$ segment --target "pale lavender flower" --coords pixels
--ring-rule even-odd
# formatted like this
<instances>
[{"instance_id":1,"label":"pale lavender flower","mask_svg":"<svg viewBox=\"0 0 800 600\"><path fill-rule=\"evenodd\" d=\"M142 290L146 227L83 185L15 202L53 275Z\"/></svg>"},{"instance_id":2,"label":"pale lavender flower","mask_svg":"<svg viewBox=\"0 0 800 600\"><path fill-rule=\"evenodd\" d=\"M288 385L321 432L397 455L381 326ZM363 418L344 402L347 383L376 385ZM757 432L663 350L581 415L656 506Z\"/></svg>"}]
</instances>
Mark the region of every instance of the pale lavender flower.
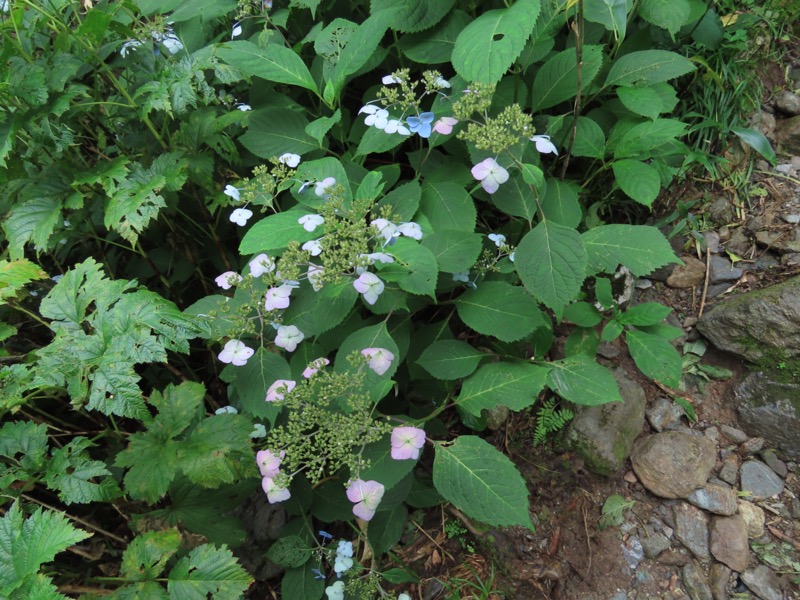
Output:
<instances>
[{"instance_id":1,"label":"pale lavender flower","mask_svg":"<svg viewBox=\"0 0 800 600\"><path fill-rule=\"evenodd\" d=\"M221 288L225 290L231 289L235 285L242 281L243 278L240 275L233 271L228 271L224 273L215 278L216 284Z\"/></svg>"},{"instance_id":2,"label":"pale lavender flower","mask_svg":"<svg viewBox=\"0 0 800 600\"><path fill-rule=\"evenodd\" d=\"M316 228L324 223L324 219L321 215L315 214L308 214L303 216L298 219L298 223L302 225L305 230L309 232L313 232Z\"/></svg>"},{"instance_id":3,"label":"pale lavender flower","mask_svg":"<svg viewBox=\"0 0 800 600\"><path fill-rule=\"evenodd\" d=\"M266 254L263 253L258 255L249 262L250 272L253 277L260 277L265 274L275 270L275 263L273 259Z\"/></svg>"},{"instance_id":4,"label":"pale lavender flower","mask_svg":"<svg viewBox=\"0 0 800 600\"><path fill-rule=\"evenodd\" d=\"M531 141L535 142L536 149L541 153L553 153L559 155L556 147L551 141L549 136L545 135L535 135L530 138Z\"/></svg>"},{"instance_id":5,"label":"pale lavender flower","mask_svg":"<svg viewBox=\"0 0 800 600\"><path fill-rule=\"evenodd\" d=\"M471 172L475 179L479 180L483 188L487 193L492 194L496 192L499 188L500 184L505 183L509 177L508 171L498 164L495 159L490 157L475 165L471 170Z\"/></svg>"},{"instance_id":6,"label":"pale lavender flower","mask_svg":"<svg viewBox=\"0 0 800 600\"><path fill-rule=\"evenodd\" d=\"M285 396L293 390L296 386L296 381L279 379L269 386L265 399L266 402L284 401Z\"/></svg>"},{"instance_id":7,"label":"pale lavender flower","mask_svg":"<svg viewBox=\"0 0 800 600\"><path fill-rule=\"evenodd\" d=\"M306 242L302 245L302 249L310 253L310 255L315 257L318 256L322 253L322 247L320 243L321 238L317 239Z\"/></svg>"},{"instance_id":8,"label":"pale lavender flower","mask_svg":"<svg viewBox=\"0 0 800 600\"><path fill-rule=\"evenodd\" d=\"M241 366L245 365L248 359L254 354L254 350L238 340L230 340L225 345L223 349L218 356L219 360L224 363L236 366Z\"/></svg>"},{"instance_id":9,"label":"pale lavender flower","mask_svg":"<svg viewBox=\"0 0 800 600\"><path fill-rule=\"evenodd\" d=\"M273 287L267 290L265 300L265 308L267 311L287 309L290 304L290 297L293 287L286 284L284 284L278 287Z\"/></svg>"},{"instance_id":10,"label":"pale lavender flower","mask_svg":"<svg viewBox=\"0 0 800 600\"><path fill-rule=\"evenodd\" d=\"M367 348L361 351L361 354L369 360L368 365L376 374L381 375L385 374L389 369L395 357L393 353L387 349L383 348Z\"/></svg>"},{"instance_id":11,"label":"pale lavender flower","mask_svg":"<svg viewBox=\"0 0 800 600\"><path fill-rule=\"evenodd\" d=\"M277 455L269 450L263 450L258 452L257 451L256 460L262 477L266 477L273 478L277 476L279 472L279 468L283 458L285 457L286 452L282 451Z\"/></svg>"},{"instance_id":12,"label":"pale lavender flower","mask_svg":"<svg viewBox=\"0 0 800 600\"><path fill-rule=\"evenodd\" d=\"M506 237L502 234L492 233L488 235L489 240L495 243L495 245L499 248L506 245Z\"/></svg>"},{"instance_id":13,"label":"pale lavender flower","mask_svg":"<svg viewBox=\"0 0 800 600\"><path fill-rule=\"evenodd\" d=\"M315 183L315 194L319 197L326 198L330 195L328 190L336 184L335 178L331 177L326 177L321 181Z\"/></svg>"},{"instance_id":14,"label":"pale lavender flower","mask_svg":"<svg viewBox=\"0 0 800 600\"><path fill-rule=\"evenodd\" d=\"M356 290L363 295L364 299L368 304L373 305L377 302L378 298L385 288L383 281L371 272L363 272L353 283Z\"/></svg>"},{"instance_id":15,"label":"pale lavender flower","mask_svg":"<svg viewBox=\"0 0 800 600\"><path fill-rule=\"evenodd\" d=\"M253 216L253 212L251 210L244 208L238 208L233 211L229 217L230 221L240 226L246 225L247 221Z\"/></svg>"},{"instance_id":16,"label":"pale lavender flower","mask_svg":"<svg viewBox=\"0 0 800 600\"><path fill-rule=\"evenodd\" d=\"M322 368L330 364L329 358L322 357L312 361L306 369L302 372L302 376L307 379L312 377Z\"/></svg>"},{"instance_id":17,"label":"pale lavender flower","mask_svg":"<svg viewBox=\"0 0 800 600\"><path fill-rule=\"evenodd\" d=\"M237 201L240 201L240 189L229 184L227 184L223 193L228 196Z\"/></svg>"},{"instance_id":18,"label":"pale lavender flower","mask_svg":"<svg viewBox=\"0 0 800 600\"><path fill-rule=\"evenodd\" d=\"M273 478L264 477L262 481L262 488L267 495L268 500L270 504L281 502L287 500L291 497L290 491L286 488L280 487L275 483Z\"/></svg>"},{"instance_id":19,"label":"pale lavender flower","mask_svg":"<svg viewBox=\"0 0 800 600\"><path fill-rule=\"evenodd\" d=\"M347 489L347 496L350 501L356 503L353 508L353 512L357 517L367 521L372 519L381 500L384 494L385 490L384 486L375 480L365 481L358 479L351 482Z\"/></svg>"},{"instance_id":20,"label":"pale lavender flower","mask_svg":"<svg viewBox=\"0 0 800 600\"><path fill-rule=\"evenodd\" d=\"M278 326L277 335L275 339L275 344L279 347L283 348L288 352L292 352L297 348L298 344L302 342L304 338L304 334L294 325L287 326Z\"/></svg>"},{"instance_id":21,"label":"pale lavender flower","mask_svg":"<svg viewBox=\"0 0 800 600\"><path fill-rule=\"evenodd\" d=\"M394 428L391 435L391 457L396 460L418 459L421 451L425 443L426 438L424 430L410 426L403 426Z\"/></svg>"}]
</instances>

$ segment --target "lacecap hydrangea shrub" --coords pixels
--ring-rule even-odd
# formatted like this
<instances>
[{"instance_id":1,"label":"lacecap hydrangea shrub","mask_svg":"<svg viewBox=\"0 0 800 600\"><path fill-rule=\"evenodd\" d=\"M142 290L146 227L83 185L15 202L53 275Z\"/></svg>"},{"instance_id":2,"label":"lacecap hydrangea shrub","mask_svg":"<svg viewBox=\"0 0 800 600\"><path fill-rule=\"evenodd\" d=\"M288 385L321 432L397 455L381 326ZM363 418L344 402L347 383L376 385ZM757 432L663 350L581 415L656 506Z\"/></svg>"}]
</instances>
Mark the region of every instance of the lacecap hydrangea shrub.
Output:
<instances>
[{"instance_id":1,"label":"lacecap hydrangea shrub","mask_svg":"<svg viewBox=\"0 0 800 600\"><path fill-rule=\"evenodd\" d=\"M393 597L417 577L390 558L404 531L408 510L451 503L470 518L492 525L532 527L525 482L510 460L480 436L489 410L522 411L553 395L581 406L621 401L615 380L594 358L599 343L622 337L641 371L668 387L678 388L682 361L670 341L681 332L663 323L669 309L649 302L621 310L611 286L619 272L642 276L677 259L663 235L652 226L610 222L611 216L649 207L662 189L692 161L682 139L688 125L671 116L678 101L675 83L696 69L684 46L708 43L722 28L712 6L698 0L529 0L478 2L467 0L239 0L2 0L3 75L0 91L0 208L2 220L0 408L0 483L6 508L0 523L0 596L58 598L67 573L38 571L58 553L92 534L105 557L119 557L114 578L85 573L85 585L113 590L115 597L237 598L253 581L230 550L245 542L245 529L232 510L256 490L289 516L267 556L284 568L283 599ZM550 354L558 323L569 330L562 357Z\"/></svg>"}]
</instances>

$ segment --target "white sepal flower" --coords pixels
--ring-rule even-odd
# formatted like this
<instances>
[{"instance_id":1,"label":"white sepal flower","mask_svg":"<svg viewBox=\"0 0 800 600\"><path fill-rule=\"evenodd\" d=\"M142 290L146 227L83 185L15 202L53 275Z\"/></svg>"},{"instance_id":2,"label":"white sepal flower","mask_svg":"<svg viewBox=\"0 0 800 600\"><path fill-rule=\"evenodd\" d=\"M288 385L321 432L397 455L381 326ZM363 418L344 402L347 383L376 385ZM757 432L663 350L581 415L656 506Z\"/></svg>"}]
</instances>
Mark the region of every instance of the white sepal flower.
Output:
<instances>
[{"instance_id":1,"label":"white sepal flower","mask_svg":"<svg viewBox=\"0 0 800 600\"><path fill-rule=\"evenodd\" d=\"M559 155L556 147L551 141L549 136L545 135L534 135L529 139L534 142L537 150L541 153L553 153Z\"/></svg>"},{"instance_id":2,"label":"white sepal flower","mask_svg":"<svg viewBox=\"0 0 800 600\"><path fill-rule=\"evenodd\" d=\"M317 239L306 242L302 245L302 249L310 253L310 255L315 257L320 255L322 252L322 248L320 242L321 238Z\"/></svg>"},{"instance_id":3,"label":"white sepal flower","mask_svg":"<svg viewBox=\"0 0 800 600\"><path fill-rule=\"evenodd\" d=\"M241 24L237 21L233 26L232 28L231 39L233 39L241 35L242 35L243 31Z\"/></svg>"},{"instance_id":4,"label":"white sepal flower","mask_svg":"<svg viewBox=\"0 0 800 600\"><path fill-rule=\"evenodd\" d=\"M299 164L301 160L301 156L297 154L291 153L283 153L278 159L279 162L288 166L291 168L296 168Z\"/></svg>"},{"instance_id":5,"label":"white sepal flower","mask_svg":"<svg viewBox=\"0 0 800 600\"><path fill-rule=\"evenodd\" d=\"M253 216L253 212L251 210L244 208L238 208L233 211L229 217L230 221L240 226L246 225L247 221Z\"/></svg>"},{"instance_id":6,"label":"white sepal flower","mask_svg":"<svg viewBox=\"0 0 800 600\"><path fill-rule=\"evenodd\" d=\"M232 185L228 184L225 188L223 193L228 196L237 201L240 201L240 190Z\"/></svg>"},{"instance_id":7,"label":"white sepal flower","mask_svg":"<svg viewBox=\"0 0 800 600\"><path fill-rule=\"evenodd\" d=\"M315 214L308 214L303 216L298 219L298 223L302 225L305 230L309 232L313 232L318 226L324 224L324 219L321 215Z\"/></svg>"},{"instance_id":8,"label":"white sepal flower","mask_svg":"<svg viewBox=\"0 0 800 600\"><path fill-rule=\"evenodd\" d=\"M253 258L249 263L250 270L252 277L260 277L265 274L275 270L275 263L273 259L266 254L262 253Z\"/></svg>"},{"instance_id":9,"label":"white sepal flower","mask_svg":"<svg viewBox=\"0 0 800 600\"><path fill-rule=\"evenodd\" d=\"M275 343L278 347L284 348L288 352L293 352L304 339L304 335L295 325L283 326L284 325L278 327Z\"/></svg>"}]
</instances>

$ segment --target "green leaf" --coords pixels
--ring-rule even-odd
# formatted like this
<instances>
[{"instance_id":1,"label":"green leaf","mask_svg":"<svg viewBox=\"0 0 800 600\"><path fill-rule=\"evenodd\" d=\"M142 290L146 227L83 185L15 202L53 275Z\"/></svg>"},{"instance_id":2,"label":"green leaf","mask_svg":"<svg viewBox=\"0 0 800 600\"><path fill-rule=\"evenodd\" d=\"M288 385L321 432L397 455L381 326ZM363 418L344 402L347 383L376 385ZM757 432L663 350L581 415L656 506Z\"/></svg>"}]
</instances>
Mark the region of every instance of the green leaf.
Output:
<instances>
[{"instance_id":1,"label":"green leaf","mask_svg":"<svg viewBox=\"0 0 800 600\"><path fill-rule=\"evenodd\" d=\"M348 38L345 46L341 51L331 74L330 81L336 95L340 93L347 77L355 73L368 62L375 52L389 25L393 21L394 9L374 13L360 24Z\"/></svg>"},{"instance_id":2,"label":"green leaf","mask_svg":"<svg viewBox=\"0 0 800 600\"><path fill-rule=\"evenodd\" d=\"M616 401L623 401L616 382L610 371L591 358L583 354L578 354L568 358L548 363L551 368L548 374L548 386L560 396L565 399L580 405L593 406Z\"/></svg>"},{"instance_id":3,"label":"green leaf","mask_svg":"<svg viewBox=\"0 0 800 600\"><path fill-rule=\"evenodd\" d=\"M432 2L428 0L382 0L370 0L370 12L374 14L382 10L397 9L393 21L393 29L403 32L416 32L428 29L440 22L450 10L454 4L456 0L439 0Z\"/></svg>"},{"instance_id":4,"label":"green leaf","mask_svg":"<svg viewBox=\"0 0 800 600\"><path fill-rule=\"evenodd\" d=\"M293 50L277 44L270 44L262 48L248 41L243 40L227 42L218 46L215 54L224 62L240 70L249 76L256 76L269 81L298 86L318 93L316 84L304 61ZM274 121L273 124L279 123L283 126L282 121ZM288 149L284 152L295 152Z\"/></svg>"},{"instance_id":5,"label":"green leaf","mask_svg":"<svg viewBox=\"0 0 800 600\"><path fill-rule=\"evenodd\" d=\"M325 136L331 128L341 121L341 110L337 108L333 115L329 117L321 117L309 123L305 128L305 133L316 140L321 147Z\"/></svg>"},{"instance_id":6,"label":"green leaf","mask_svg":"<svg viewBox=\"0 0 800 600\"><path fill-rule=\"evenodd\" d=\"M660 82L665 82L695 70L696 68L692 61L677 53L664 50L645 50L629 53L617 59L610 69L605 82L605 86L632 86L649 85Z\"/></svg>"},{"instance_id":7,"label":"green leaf","mask_svg":"<svg viewBox=\"0 0 800 600\"><path fill-rule=\"evenodd\" d=\"M579 354L584 354L592 358L596 355L600 340L600 336L594 328L578 327L565 339L564 352L566 357L570 357Z\"/></svg>"},{"instance_id":8,"label":"green leaf","mask_svg":"<svg viewBox=\"0 0 800 600\"><path fill-rule=\"evenodd\" d=\"M588 21L601 24L605 26L607 30L613 31L616 39L624 39L626 34L628 1L626 0L585 0L584 9L584 18Z\"/></svg>"},{"instance_id":9,"label":"green leaf","mask_svg":"<svg viewBox=\"0 0 800 600\"><path fill-rule=\"evenodd\" d=\"M398 133L392 134L387 134L386 132L375 127L368 127L364 132L355 153L355 156L366 156L370 154L379 154L387 152L405 141L409 137Z\"/></svg>"},{"instance_id":10,"label":"green leaf","mask_svg":"<svg viewBox=\"0 0 800 600\"><path fill-rule=\"evenodd\" d=\"M7 597L36 577L41 565L52 561L57 554L92 535L74 527L63 513L38 508L27 518L23 519L19 501L15 501L0 520L0 595Z\"/></svg>"},{"instance_id":11,"label":"green leaf","mask_svg":"<svg viewBox=\"0 0 800 600\"><path fill-rule=\"evenodd\" d=\"M536 301L521 287L500 281L483 282L476 290L467 290L456 302L459 317L470 327L479 333L497 338L503 341L510 342L519 340L546 323Z\"/></svg>"},{"instance_id":12,"label":"green leaf","mask_svg":"<svg viewBox=\"0 0 800 600\"><path fill-rule=\"evenodd\" d=\"M482 236L476 233L472 233L456 230L439 230L424 237L421 244L432 252L438 264L440 271L447 273L455 273L467 271L474 265L480 254L482 247Z\"/></svg>"},{"instance_id":13,"label":"green leaf","mask_svg":"<svg viewBox=\"0 0 800 600\"><path fill-rule=\"evenodd\" d=\"M620 264L626 266L637 277L642 277L663 266L678 261L669 243L662 233L656 227L618 224L598 226L582 234L588 258L588 270L590 275L601 272L613 273Z\"/></svg>"},{"instance_id":14,"label":"green leaf","mask_svg":"<svg viewBox=\"0 0 800 600\"><path fill-rule=\"evenodd\" d=\"M611 320L605 325L601 334L601 341L606 342L610 342L616 339L620 336L623 331L623 327L620 323L615 320Z\"/></svg>"},{"instance_id":15,"label":"green leaf","mask_svg":"<svg viewBox=\"0 0 800 600\"><path fill-rule=\"evenodd\" d=\"M0 430L0 455L12 459L12 463L18 463L21 468L29 474L33 474L43 469L46 465L46 456L48 448L47 426L43 423L38 425L30 421L5 422ZM0 474L4 467L0 466Z\"/></svg>"},{"instance_id":16,"label":"green leaf","mask_svg":"<svg viewBox=\"0 0 800 600\"><path fill-rule=\"evenodd\" d=\"M593 305L587 302L575 302L564 309L563 318L581 327L594 327L602 320L602 316L598 309Z\"/></svg>"},{"instance_id":17,"label":"green leaf","mask_svg":"<svg viewBox=\"0 0 800 600\"><path fill-rule=\"evenodd\" d=\"M682 360L680 354L671 343L658 335L635 330L628 330L625 335L629 351L637 366L644 374L661 383L673 388L679 388L682 369Z\"/></svg>"},{"instance_id":18,"label":"green leaf","mask_svg":"<svg viewBox=\"0 0 800 600\"><path fill-rule=\"evenodd\" d=\"M554 223L575 229L582 219L582 211L578 196L579 186L570 181L548 178L540 200L545 219Z\"/></svg>"},{"instance_id":19,"label":"green leaf","mask_svg":"<svg viewBox=\"0 0 800 600\"><path fill-rule=\"evenodd\" d=\"M524 181L524 173L515 173L505 184L501 185L497 192L491 195L491 200L494 205L504 213L508 215L521 217L531 222L537 211L536 195L531 189L531 185Z\"/></svg>"},{"instance_id":20,"label":"green leaf","mask_svg":"<svg viewBox=\"0 0 800 600\"><path fill-rule=\"evenodd\" d=\"M47 275L39 266L26 259L12 261L4 260L0 261L0 302L8 298L14 297L22 288L30 282L36 280L46 279Z\"/></svg>"},{"instance_id":21,"label":"green leaf","mask_svg":"<svg viewBox=\"0 0 800 600\"><path fill-rule=\"evenodd\" d=\"M281 581L281 598L284 600L316 600L322 598L324 594L325 585L325 581L315 578L312 567L308 566L304 567L287 569Z\"/></svg>"},{"instance_id":22,"label":"green leaf","mask_svg":"<svg viewBox=\"0 0 800 600\"><path fill-rule=\"evenodd\" d=\"M487 356L467 343L459 340L440 340L427 347L416 362L437 379L450 380L459 379L470 375L477 367L483 357Z\"/></svg>"},{"instance_id":23,"label":"green leaf","mask_svg":"<svg viewBox=\"0 0 800 600\"><path fill-rule=\"evenodd\" d=\"M389 510L377 512L369 524L367 532L368 541L376 555L381 555L387 552L396 546L399 542L404 531L407 517L407 512L403 503L399 503Z\"/></svg>"},{"instance_id":24,"label":"green leaf","mask_svg":"<svg viewBox=\"0 0 800 600\"><path fill-rule=\"evenodd\" d=\"M541 302L555 311L559 316L563 307L576 298L586 274L586 254L581 236L573 229L548 221L543 221L525 235L516 249L515 267L526 289Z\"/></svg>"},{"instance_id":25,"label":"green leaf","mask_svg":"<svg viewBox=\"0 0 800 600\"><path fill-rule=\"evenodd\" d=\"M531 97L533 111L539 111L552 107L576 96L578 89L578 71L575 50L571 48L557 53L549 59L537 72L533 85ZM583 49L581 77L582 88L586 89L597 75L603 62L602 46L596 45L585 45Z\"/></svg>"},{"instance_id":26,"label":"green leaf","mask_svg":"<svg viewBox=\"0 0 800 600\"><path fill-rule=\"evenodd\" d=\"M271 107L250 112L248 131L238 139L250 152L260 158L267 159L279 156L287 152L303 154L316 150L319 146L314 139L306 133L305 129L309 123L303 115L291 109Z\"/></svg>"},{"instance_id":27,"label":"green leaf","mask_svg":"<svg viewBox=\"0 0 800 600\"><path fill-rule=\"evenodd\" d=\"M737 127L733 127L729 129L745 143L754 149L773 165L777 164L776 154L767 138L761 133L753 129Z\"/></svg>"},{"instance_id":28,"label":"green leaf","mask_svg":"<svg viewBox=\"0 0 800 600\"><path fill-rule=\"evenodd\" d=\"M663 100L664 96L659 90L659 85L668 88L674 92L673 88L665 83L661 83L645 87L634 87L624 86L617 88L617 93L620 100L627 109L635 113L655 120L661 113L667 112L673 108L665 105Z\"/></svg>"},{"instance_id":29,"label":"green leaf","mask_svg":"<svg viewBox=\"0 0 800 600\"><path fill-rule=\"evenodd\" d=\"M641 0L638 9L639 14L642 18L656 26L667 30L671 35L677 33L683 25L687 24L688 19L691 11L687 0Z\"/></svg>"},{"instance_id":30,"label":"green leaf","mask_svg":"<svg viewBox=\"0 0 800 600\"><path fill-rule=\"evenodd\" d=\"M686 123L673 119L657 119L635 125L624 134L615 148L614 157L618 159L637 156L659 147L685 134L686 130Z\"/></svg>"},{"instance_id":31,"label":"green leaf","mask_svg":"<svg viewBox=\"0 0 800 600\"><path fill-rule=\"evenodd\" d=\"M661 180L657 170L652 166L641 161L630 159L624 159L613 162L612 167L617 183L624 193L634 200L646 206L650 207L659 194L661 187Z\"/></svg>"},{"instance_id":32,"label":"green leaf","mask_svg":"<svg viewBox=\"0 0 800 600\"><path fill-rule=\"evenodd\" d=\"M601 159L605 156L606 144L605 134L600 126L591 118L580 116L577 121L576 131L574 143L572 149L572 155L577 156Z\"/></svg>"},{"instance_id":33,"label":"green leaf","mask_svg":"<svg viewBox=\"0 0 800 600\"><path fill-rule=\"evenodd\" d=\"M407 476L417 464L417 460L396 460L391 457L391 450L390 435L387 434L382 440L364 446L360 456L370 462L370 467L361 472L361 479L366 480L379 480L384 486L386 491L390 490Z\"/></svg>"},{"instance_id":34,"label":"green leaf","mask_svg":"<svg viewBox=\"0 0 800 600\"><path fill-rule=\"evenodd\" d=\"M468 14L460 10L453 10L443 23L426 31L401 37L397 46L406 57L418 63L425 64L437 64L446 63L450 61L457 37L460 33L472 20Z\"/></svg>"},{"instance_id":35,"label":"green leaf","mask_svg":"<svg viewBox=\"0 0 800 600\"><path fill-rule=\"evenodd\" d=\"M646 302L644 303L635 305L630 307L623 313L617 317L618 322L624 325L645 326L654 325L662 322L668 316L672 309L656 302Z\"/></svg>"},{"instance_id":36,"label":"green leaf","mask_svg":"<svg viewBox=\"0 0 800 600\"><path fill-rule=\"evenodd\" d=\"M398 186L385 195L375 206L379 209L384 206L388 206L392 208L393 213L400 217L400 221L411 221L419 206L422 194L422 190L418 182L414 181L410 181Z\"/></svg>"},{"instance_id":37,"label":"green leaf","mask_svg":"<svg viewBox=\"0 0 800 600\"><path fill-rule=\"evenodd\" d=\"M405 272L402 276L396 279L400 288L412 294L429 296L435 299L435 291L438 274L438 266L435 255L427 248L407 238L399 238L391 248L391 252L397 261L385 267L381 272L390 271L399 267Z\"/></svg>"},{"instance_id":38,"label":"green leaf","mask_svg":"<svg viewBox=\"0 0 800 600\"><path fill-rule=\"evenodd\" d=\"M149 531L136 536L129 544L123 553L121 565L121 571L124 578L130 581L151 581L161 576L170 558L179 550L181 542L181 535L177 528L158 531Z\"/></svg>"},{"instance_id":39,"label":"green leaf","mask_svg":"<svg viewBox=\"0 0 800 600\"><path fill-rule=\"evenodd\" d=\"M301 244L308 241L321 237L322 233L318 227L316 231L308 232L297 220L309 213L301 210L290 210L285 212L278 213L265 217L253 225L247 232L240 243L239 252L244 255L283 249L292 241L296 241Z\"/></svg>"},{"instance_id":40,"label":"green leaf","mask_svg":"<svg viewBox=\"0 0 800 600\"><path fill-rule=\"evenodd\" d=\"M473 200L463 187L453 183L443 182L423 184L420 205L420 210L427 218L434 230L457 230L473 232L475 228L477 213Z\"/></svg>"},{"instance_id":41,"label":"green leaf","mask_svg":"<svg viewBox=\"0 0 800 600\"><path fill-rule=\"evenodd\" d=\"M10 253L10 258L14 260L23 259L23 246L32 241L35 249L39 252L46 251L47 243L55 228L56 224L62 222L61 203L57 197L51 196L42 196L33 198L15 206L4 219L2 225L9 243Z\"/></svg>"},{"instance_id":42,"label":"green leaf","mask_svg":"<svg viewBox=\"0 0 800 600\"><path fill-rule=\"evenodd\" d=\"M210 596L217 600L238 600L254 580L240 565L227 547L217 548L209 544L205 544L192 550L189 555L179 560L169 573L167 585L171 600L194 600Z\"/></svg>"},{"instance_id":43,"label":"green leaf","mask_svg":"<svg viewBox=\"0 0 800 600\"><path fill-rule=\"evenodd\" d=\"M517 0L510 8L487 11L469 24L458 36L452 55L452 63L457 73L467 81L491 84L498 82L520 55L535 24L540 10L540 0Z\"/></svg>"},{"instance_id":44,"label":"green leaf","mask_svg":"<svg viewBox=\"0 0 800 600\"><path fill-rule=\"evenodd\" d=\"M121 490L104 462L91 459L87 449L93 445L86 437L76 437L65 446L54 451L49 462L45 480L50 488L58 490L59 498L68 505L74 503L105 502L121 495Z\"/></svg>"},{"instance_id":45,"label":"green leaf","mask_svg":"<svg viewBox=\"0 0 800 600\"><path fill-rule=\"evenodd\" d=\"M275 563L283 567L300 567L310 560L312 555L312 550L303 539L295 535L281 537L276 540L267 553L267 557Z\"/></svg>"},{"instance_id":46,"label":"green leaf","mask_svg":"<svg viewBox=\"0 0 800 600\"><path fill-rule=\"evenodd\" d=\"M242 415L221 414L211 416L202 420L185 440L178 446L178 460L182 471L192 482L210 488L217 488L223 483L231 483L245 475L247 462L252 459L249 436L253 428L249 419Z\"/></svg>"},{"instance_id":47,"label":"green leaf","mask_svg":"<svg viewBox=\"0 0 800 600\"><path fill-rule=\"evenodd\" d=\"M516 411L532 406L545 384L548 368L529 364L500 362L485 365L465 381L455 403L474 416L480 416L482 409L491 410L500 404Z\"/></svg>"},{"instance_id":48,"label":"green leaf","mask_svg":"<svg viewBox=\"0 0 800 600\"><path fill-rule=\"evenodd\" d=\"M383 348L389 350L395 357L390 367L383 375L379 376L368 369L368 381L372 380L373 376L378 380L388 380L395 374L400 362L400 352L396 343L389 334L385 324L380 324L362 328L351 334L342 341L337 353L334 368L337 373L346 372L352 368L347 357L354 352L358 353L367 348Z\"/></svg>"},{"instance_id":49,"label":"green leaf","mask_svg":"<svg viewBox=\"0 0 800 600\"><path fill-rule=\"evenodd\" d=\"M451 446L437 444L433 468L434 484L443 497L465 513L469 517L494 526L518 525L534 529L529 513L528 492L525 482L512 462L495 448L480 438L473 436L459 436Z\"/></svg>"},{"instance_id":50,"label":"green leaf","mask_svg":"<svg viewBox=\"0 0 800 600\"><path fill-rule=\"evenodd\" d=\"M334 284L326 284L319 292L315 292L309 287L303 286L297 298L292 300L290 307L283 313L284 323L294 325L308 337L317 336L337 326L348 316L358 297L358 293L350 279L343 282Z\"/></svg>"},{"instance_id":51,"label":"green leaf","mask_svg":"<svg viewBox=\"0 0 800 600\"><path fill-rule=\"evenodd\" d=\"M242 366L227 365L221 373L221 379L229 384L229 393L231 400L235 400L241 410L258 418L267 420L273 424L281 409L274 404L265 402L266 391L273 382L279 379L292 379L289 365L281 355L269 351L262 347L257 349L254 355Z\"/></svg>"},{"instance_id":52,"label":"green leaf","mask_svg":"<svg viewBox=\"0 0 800 600\"><path fill-rule=\"evenodd\" d=\"M691 36L694 41L712 50L718 49L725 36L724 28L719 16L713 8L702 12L702 16L692 29ZM704 4L699 3L701 10L705 8Z\"/></svg>"}]
</instances>

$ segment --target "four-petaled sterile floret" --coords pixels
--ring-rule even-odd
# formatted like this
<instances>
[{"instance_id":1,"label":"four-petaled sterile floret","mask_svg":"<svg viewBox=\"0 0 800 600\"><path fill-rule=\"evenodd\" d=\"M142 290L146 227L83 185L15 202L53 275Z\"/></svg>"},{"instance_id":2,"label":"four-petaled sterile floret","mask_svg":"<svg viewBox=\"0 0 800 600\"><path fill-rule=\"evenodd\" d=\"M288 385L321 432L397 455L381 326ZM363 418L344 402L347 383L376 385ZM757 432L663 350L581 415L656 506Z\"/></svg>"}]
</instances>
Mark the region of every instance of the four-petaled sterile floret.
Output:
<instances>
[{"instance_id":1,"label":"four-petaled sterile floret","mask_svg":"<svg viewBox=\"0 0 800 600\"><path fill-rule=\"evenodd\" d=\"M225 345L223 349L218 356L219 360L224 363L236 366L241 366L245 365L248 359L254 354L254 350L238 340L230 340Z\"/></svg>"},{"instance_id":2,"label":"four-petaled sterile floret","mask_svg":"<svg viewBox=\"0 0 800 600\"><path fill-rule=\"evenodd\" d=\"M361 351L361 354L368 359L368 365L376 374L381 375L385 374L389 369L394 359L394 354L386 348L367 348Z\"/></svg>"},{"instance_id":3,"label":"four-petaled sterile floret","mask_svg":"<svg viewBox=\"0 0 800 600\"><path fill-rule=\"evenodd\" d=\"M267 402L275 402L284 400L286 395L288 395L296 386L296 381L290 380L278 379L268 388L265 400Z\"/></svg>"},{"instance_id":4,"label":"four-petaled sterile floret","mask_svg":"<svg viewBox=\"0 0 800 600\"><path fill-rule=\"evenodd\" d=\"M373 305L377 302L378 298L383 292L385 287L383 281L374 274L370 272L364 272L352 283L355 288L363 297L368 304Z\"/></svg>"},{"instance_id":5,"label":"four-petaled sterile floret","mask_svg":"<svg viewBox=\"0 0 800 600\"><path fill-rule=\"evenodd\" d=\"M501 184L506 182L509 178L509 174L507 170L498 164L496 160L490 157L475 165L471 170L473 177L481 182L482 187L487 193L492 194L496 192Z\"/></svg>"},{"instance_id":6,"label":"four-petaled sterile floret","mask_svg":"<svg viewBox=\"0 0 800 600\"><path fill-rule=\"evenodd\" d=\"M304 339L304 335L295 325L290 325L288 326L279 326L275 340L275 344L289 352L293 352Z\"/></svg>"},{"instance_id":7,"label":"four-petaled sterile floret","mask_svg":"<svg viewBox=\"0 0 800 600\"><path fill-rule=\"evenodd\" d=\"M363 520L368 521L372 519L381 500L385 491L384 485L374 480L366 481L360 479L356 479L350 483L347 489L347 496L350 501L355 503L353 510L354 515Z\"/></svg>"},{"instance_id":8,"label":"four-petaled sterile floret","mask_svg":"<svg viewBox=\"0 0 800 600\"><path fill-rule=\"evenodd\" d=\"M424 430L410 426L401 426L394 429L391 435L391 457L396 460L418 459L421 451L425 443L426 438Z\"/></svg>"}]
</instances>

